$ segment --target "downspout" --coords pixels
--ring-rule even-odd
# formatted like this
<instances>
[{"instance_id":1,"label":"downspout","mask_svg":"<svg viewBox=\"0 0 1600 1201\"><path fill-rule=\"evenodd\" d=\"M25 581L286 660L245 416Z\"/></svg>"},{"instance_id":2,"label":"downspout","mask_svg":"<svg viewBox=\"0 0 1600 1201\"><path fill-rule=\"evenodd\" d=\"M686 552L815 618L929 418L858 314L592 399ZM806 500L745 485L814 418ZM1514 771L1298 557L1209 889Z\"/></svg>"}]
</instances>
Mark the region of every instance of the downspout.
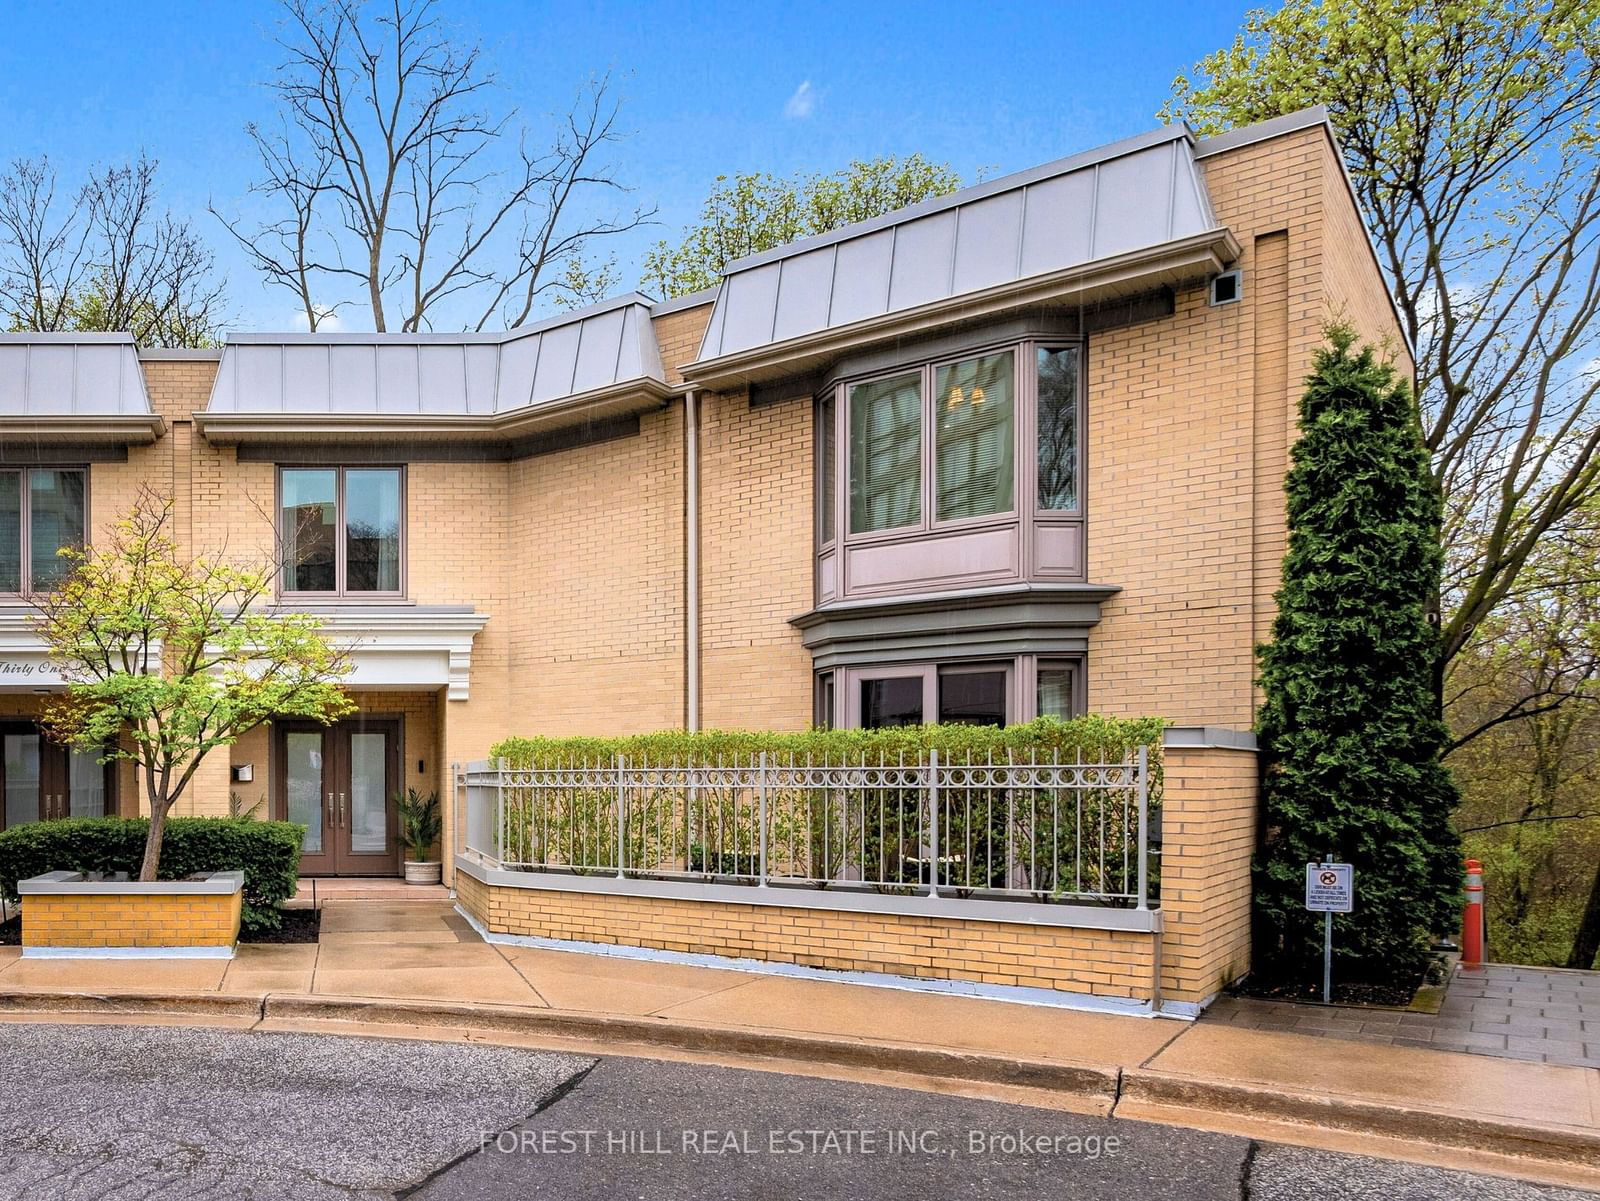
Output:
<instances>
[{"instance_id":1,"label":"downspout","mask_svg":"<svg viewBox=\"0 0 1600 1201\"><path fill-rule=\"evenodd\" d=\"M692 388L685 393L684 409L685 473L685 683L686 698L685 728L690 731L699 731L701 703L700 606L699 440L698 435L699 418L698 391Z\"/></svg>"}]
</instances>

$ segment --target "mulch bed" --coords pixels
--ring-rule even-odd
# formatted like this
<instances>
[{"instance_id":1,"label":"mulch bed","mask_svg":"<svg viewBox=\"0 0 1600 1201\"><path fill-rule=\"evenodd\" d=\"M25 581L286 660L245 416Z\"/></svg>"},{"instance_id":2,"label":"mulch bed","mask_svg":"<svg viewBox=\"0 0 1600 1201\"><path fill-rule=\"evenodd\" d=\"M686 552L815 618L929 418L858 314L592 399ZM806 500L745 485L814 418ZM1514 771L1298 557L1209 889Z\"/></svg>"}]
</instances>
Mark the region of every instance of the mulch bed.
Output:
<instances>
[{"instance_id":1,"label":"mulch bed","mask_svg":"<svg viewBox=\"0 0 1600 1201\"><path fill-rule=\"evenodd\" d=\"M1437 956L1425 968L1408 979L1381 982L1339 981L1336 974L1332 989L1332 1004L1394 1008L1409 1008L1422 988L1441 985L1448 971L1445 961ZM1234 991L1243 996L1272 1000L1322 1003L1321 981L1284 981L1251 976L1240 983Z\"/></svg>"},{"instance_id":2,"label":"mulch bed","mask_svg":"<svg viewBox=\"0 0 1600 1201\"><path fill-rule=\"evenodd\" d=\"M0 946L14 946L21 945L22 936L21 927L21 915L12 917L0 925Z\"/></svg>"},{"instance_id":3,"label":"mulch bed","mask_svg":"<svg viewBox=\"0 0 1600 1201\"><path fill-rule=\"evenodd\" d=\"M278 930L241 934L240 942L245 943L300 944L313 944L318 942L320 926L320 910L309 908L294 908L281 910L282 923Z\"/></svg>"}]
</instances>

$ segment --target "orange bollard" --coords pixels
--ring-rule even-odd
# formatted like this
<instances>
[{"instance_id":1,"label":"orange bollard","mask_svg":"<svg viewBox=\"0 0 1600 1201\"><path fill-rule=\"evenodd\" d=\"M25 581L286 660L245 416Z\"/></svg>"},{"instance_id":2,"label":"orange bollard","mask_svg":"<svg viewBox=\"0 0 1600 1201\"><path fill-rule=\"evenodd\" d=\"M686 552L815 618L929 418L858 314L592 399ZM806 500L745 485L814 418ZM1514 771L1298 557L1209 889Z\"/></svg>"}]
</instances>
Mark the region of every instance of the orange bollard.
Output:
<instances>
[{"instance_id":1,"label":"orange bollard","mask_svg":"<svg viewBox=\"0 0 1600 1201\"><path fill-rule=\"evenodd\" d=\"M1484 891L1481 861L1470 859L1466 861L1466 881L1461 946L1461 962L1463 966L1478 966L1484 962L1485 942Z\"/></svg>"}]
</instances>

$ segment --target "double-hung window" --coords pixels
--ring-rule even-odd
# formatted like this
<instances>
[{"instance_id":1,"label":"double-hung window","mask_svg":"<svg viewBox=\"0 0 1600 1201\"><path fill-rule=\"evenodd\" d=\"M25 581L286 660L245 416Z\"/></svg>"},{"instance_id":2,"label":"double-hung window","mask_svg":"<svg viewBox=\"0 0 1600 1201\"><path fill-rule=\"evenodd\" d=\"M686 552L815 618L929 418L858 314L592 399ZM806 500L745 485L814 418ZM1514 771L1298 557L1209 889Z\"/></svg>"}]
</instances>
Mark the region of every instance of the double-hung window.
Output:
<instances>
[{"instance_id":1,"label":"double-hung window","mask_svg":"<svg viewBox=\"0 0 1600 1201\"><path fill-rule=\"evenodd\" d=\"M398 595L402 592L404 487L403 470L398 467L283 467L279 474L279 513L283 593L334 596Z\"/></svg>"},{"instance_id":2,"label":"double-hung window","mask_svg":"<svg viewBox=\"0 0 1600 1201\"><path fill-rule=\"evenodd\" d=\"M0 471L0 593L28 595L51 590L71 567L58 553L61 548L82 546L85 540L86 500L86 472L80 468L27 468Z\"/></svg>"}]
</instances>

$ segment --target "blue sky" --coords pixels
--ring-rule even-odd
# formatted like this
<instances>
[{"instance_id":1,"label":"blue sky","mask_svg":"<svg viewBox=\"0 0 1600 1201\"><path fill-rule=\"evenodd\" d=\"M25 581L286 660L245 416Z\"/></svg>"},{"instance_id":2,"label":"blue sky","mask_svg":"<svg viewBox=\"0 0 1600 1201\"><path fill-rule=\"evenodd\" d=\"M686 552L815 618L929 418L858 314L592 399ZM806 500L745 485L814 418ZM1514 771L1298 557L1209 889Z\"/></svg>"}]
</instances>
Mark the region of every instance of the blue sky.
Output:
<instances>
[{"instance_id":1,"label":"blue sky","mask_svg":"<svg viewBox=\"0 0 1600 1201\"><path fill-rule=\"evenodd\" d=\"M611 71L632 136L615 152L617 171L657 213L660 225L612 242L627 287L635 283L643 249L692 220L712 179L720 172L830 170L855 158L917 151L951 164L966 178L1004 173L1151 128L1175 73L1234 37L1244 3L1086 4L924 3L910 4L553 4L487 0L444 0L442 10L463 37L482 39L505 93L536 129L592 75ZM237 210L255 171L243 126L273 117L273 100L263 87L280 56L272 41L279 9L268 1L135 0L121 3L25 3L6 6L0 51L0 160L48 152L69 179L90 165L124 160L143 150L160 160L164 201L213 236L238 328L287 329L294 309L286 295L267 292L206 211L208 199Z\"/></svg>"}]
</instances>

